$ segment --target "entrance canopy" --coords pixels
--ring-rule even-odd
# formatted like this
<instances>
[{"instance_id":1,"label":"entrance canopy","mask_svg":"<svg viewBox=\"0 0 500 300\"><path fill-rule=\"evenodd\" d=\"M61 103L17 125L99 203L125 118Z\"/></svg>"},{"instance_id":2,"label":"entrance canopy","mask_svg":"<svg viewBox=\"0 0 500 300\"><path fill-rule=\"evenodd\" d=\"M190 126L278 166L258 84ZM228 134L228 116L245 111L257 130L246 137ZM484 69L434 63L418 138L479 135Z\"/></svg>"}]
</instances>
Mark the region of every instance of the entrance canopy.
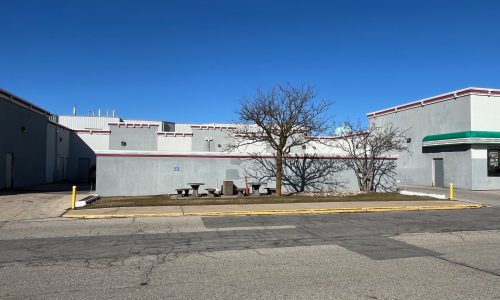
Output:
<instances>
[{"instance_id":1,"label":"entrance canopy","mask_svg":"<svg viewBox=\"0 0 500 300\"><path fill-rule=\"evenodd\" d=\"M422 141L422 147L441 146L447 145L468 144L500 144L500 132L488 131L465 131L461 132L457 132L425 136Z\"/></svg>"}]
</instances>

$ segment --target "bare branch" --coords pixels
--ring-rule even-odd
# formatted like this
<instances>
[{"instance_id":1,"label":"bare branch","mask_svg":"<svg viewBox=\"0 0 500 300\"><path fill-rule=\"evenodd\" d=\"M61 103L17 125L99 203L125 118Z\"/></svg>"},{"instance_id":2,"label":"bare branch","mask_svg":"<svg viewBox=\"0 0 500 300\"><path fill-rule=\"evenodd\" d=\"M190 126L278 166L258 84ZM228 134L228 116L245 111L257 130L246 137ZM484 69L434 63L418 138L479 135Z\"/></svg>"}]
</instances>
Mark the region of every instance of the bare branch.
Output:
<instances>
[{"instance_id":1,"label":"bare branch","mask_svg":"<svg viewBox=\"0 0 500 300\"><path fill-rule=\"evenodd\" d=\"M295 192L319 192L334 191L345 186L345 183L337 176L344 168L342 162L332 157L320 157L316 154L292 154L284 157L283 162L283 171L282 184L288 191ZM251 159L247 160L245 166L246 175L253 180L269 183L274 181L277 173L275 159L264 158L258 154L253 154Z\"/></svg>"},{"instance_id":2,"label":"bare branch","mask_svg":"<svg viewBox=\"0 0 500 300\"><path fill-rule=\"evenodd\" d=\"M408 130L403 130L396 127L391 124L380 126L372 123L367 129L359 125L355 126L352 123L346 122L342 125L344 129L338 139L334 140L333 145L337 147L346 154L345 166L351 169L355 172L360 190L365 192L381 190L386 191L394 187L396 165L395 158L396 154L403 151L407 151L406 140L406 134Z\"/></svg>"},{"instance_id":3,"label":"bare branch","mask_svg":"<svg viewBox=\"0 0 500 300\"><path fill-rule=\"evenodd\" d=\"M231 132L232 138L226 149L230 150L241 149L256 144L267 145L276 156L275 162L276 172L276 191L280 196L284 162L284 156L288 155L293 152L296 147L306 144L310 141L307 137L316 135L327 130L326 121L323 117L331 106L331 102L323 101L315 101L316 95L311 85L294 86L286 84L277 86L267 91L258 90L253 98L244 98L241 103L241 107L238 113L241 125Z\"/></svg>"}]
</instances>

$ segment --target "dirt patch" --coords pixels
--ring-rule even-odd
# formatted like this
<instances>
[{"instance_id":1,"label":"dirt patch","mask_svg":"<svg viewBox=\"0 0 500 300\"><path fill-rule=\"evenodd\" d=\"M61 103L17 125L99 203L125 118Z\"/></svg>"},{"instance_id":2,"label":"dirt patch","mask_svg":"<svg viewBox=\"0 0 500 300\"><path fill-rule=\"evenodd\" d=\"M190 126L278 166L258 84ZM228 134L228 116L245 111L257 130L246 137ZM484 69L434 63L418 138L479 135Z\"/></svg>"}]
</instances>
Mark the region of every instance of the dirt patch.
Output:
<instances>
[{"instance_id":1,"label":"dirt patch","mask_svg":"<svg viewBox=\"0 0 500 300\"><path fill-rule=\"evenodd\" d=\"M133 197L107 197L101 198L85 208L131 207L144 206L152 206L207 205L249 204L265 204L288 203L336 202L374 201L414 201L437 200L434 198L428 197L403 195L396 193L360 193L353 194L330 196L290 195L281 197L269 196L262 196L258 197L254 196L243 197L239 198L235 197L227 197L208 198L204 197L194 198L177 198L170 195L165 195Z\"/></svg>"}]
</instances>

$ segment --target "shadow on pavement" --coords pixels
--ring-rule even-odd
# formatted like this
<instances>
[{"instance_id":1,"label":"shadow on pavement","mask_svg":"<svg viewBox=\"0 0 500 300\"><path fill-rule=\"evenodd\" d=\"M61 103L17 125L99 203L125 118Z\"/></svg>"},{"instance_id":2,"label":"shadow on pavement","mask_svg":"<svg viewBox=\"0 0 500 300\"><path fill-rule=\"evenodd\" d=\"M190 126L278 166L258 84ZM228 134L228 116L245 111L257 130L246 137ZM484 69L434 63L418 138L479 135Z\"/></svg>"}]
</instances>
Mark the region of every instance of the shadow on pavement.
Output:
<instances>
[{"instance_id":1,"label":"shadow on pavement","mask_svg":"<svg viewBox=\"0 0 500 300\"><path fill-rule=\"evenodd\" d=\"M73 184L77 186L77 191L83 192L89 192L91 187L89 183L75 182L59 182L57 183L53 183L33 186L0 191L0 196L5 195L27 194L34 193L54 193L71 194Z\"/></svg>"}]
</instances>

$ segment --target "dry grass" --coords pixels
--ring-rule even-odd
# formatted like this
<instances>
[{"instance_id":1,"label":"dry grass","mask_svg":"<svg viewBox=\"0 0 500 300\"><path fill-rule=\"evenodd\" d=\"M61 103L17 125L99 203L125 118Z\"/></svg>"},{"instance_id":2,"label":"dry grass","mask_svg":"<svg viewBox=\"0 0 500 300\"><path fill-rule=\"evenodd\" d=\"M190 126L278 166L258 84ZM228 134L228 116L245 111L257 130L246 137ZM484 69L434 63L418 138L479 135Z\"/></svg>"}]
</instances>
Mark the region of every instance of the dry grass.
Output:
<instances>
[{"instance_id":1,"label":"dry grass","mask_svg":"<svg viewBox=\"0 0 500 300\"><path fill-rule=\"evenodd\" d=\"M132 207L137 206L167 206L190 205L213 205L236 204L264 204L287 203L335 202L372 201L413 201L436 200L435 198L403 195L396 193L358 193L354 194L329 196L292 195L280 197L271 196L251 197L244 197L240 198L234 197L226 197L208 198L204 197L196 198L178 198L167 195L132 197L105 197L84 208Z\"/></svg>"}]
</instances>

